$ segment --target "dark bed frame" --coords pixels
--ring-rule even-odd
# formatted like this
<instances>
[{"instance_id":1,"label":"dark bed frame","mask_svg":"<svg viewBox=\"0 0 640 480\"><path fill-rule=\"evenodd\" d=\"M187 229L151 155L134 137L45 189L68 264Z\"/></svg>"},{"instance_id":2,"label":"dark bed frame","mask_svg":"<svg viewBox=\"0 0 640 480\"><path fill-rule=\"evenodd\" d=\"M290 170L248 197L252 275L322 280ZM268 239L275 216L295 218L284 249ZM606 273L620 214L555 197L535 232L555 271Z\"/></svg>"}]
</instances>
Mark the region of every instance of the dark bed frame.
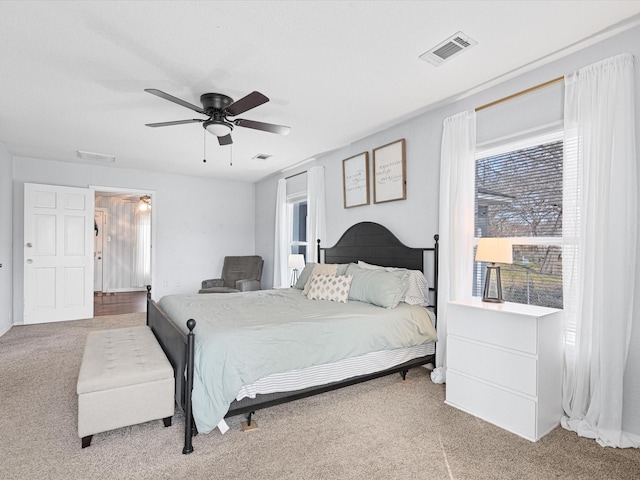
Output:
<instances>
[{"instance_id":1,"label":"dark bed frame","mask_svg":"<svg viewBox=\"0 0 640 480\"><path fill-rule=\"evenodd\" d=\"M318 257L325 263L351 263L360 260L374 265L389 266L425 271L424 252L433 252L433 261L431 268L433 275L430 288L433 297L431 303L435 312L437 301L438 256L438 235L434 236L434 246L426 248L411 248L406 246L385 227L374 222L361 222L349 228L332 248L321 247L318 239ZM195 328L196 322L192 318L187 321L188 334L183 333L151 297L151 286L147 286L147 324L153 331L174 369L176 403L184 415L185 423L184 455L193 452L192 438L197 432L192 416L191 403L191 393L193 385ZM248 424L251 425L251 415L257 410L341 388L399 372L404 377L409 369L435 362L435 353L427 356L417 358L385 370L340 381L292 392L257 395L255 399L247 398L233 402L224 418L249 413Z\"/></svg>"}]
</instances>

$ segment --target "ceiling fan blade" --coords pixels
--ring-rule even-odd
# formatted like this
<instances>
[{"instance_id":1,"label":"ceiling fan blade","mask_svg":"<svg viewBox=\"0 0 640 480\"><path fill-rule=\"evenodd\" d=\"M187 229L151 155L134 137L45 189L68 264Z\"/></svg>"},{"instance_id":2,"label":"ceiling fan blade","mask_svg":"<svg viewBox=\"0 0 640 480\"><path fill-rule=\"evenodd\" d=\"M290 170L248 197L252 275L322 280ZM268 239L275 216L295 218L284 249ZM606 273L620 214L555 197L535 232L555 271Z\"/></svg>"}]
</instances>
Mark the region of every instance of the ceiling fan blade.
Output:
<instances>
[{"instance_id":1,"label":"ceiling fan blade","mask_svg":"<svg viewBox=\"0 0 640 480\"><path fill-rule=\"evenodd\" d=\"M156 89L145 89L145 92L147 92L167 100L195 111L199 113L206 114L202 108L185 101L181 99Z\"/></svg>"},{"instance_id":2,"label":"ceiling fan blade","mask_svg":"<svg viewBox=\"0 0 640 480\"><path fill-rule=\"evenodd\" d=\"M232 141L231 134L229 134L221 137L217 137L218 139L219 145L222 146L229 145L233 143Z\"/></svg>"},{"instance_id":3,"label":"ceiling fan blade","mask_svg":"<svg viewBox=\"0 0 640 480\"><path fill-rule=\"evenodd\" d=\"M282 135L286 135L290 132L291 128L290 127L267 123L244 119L237 119L232 122L238 126L255 129L268 132Z\"/></svg>"},{"instance_id":4,"label":"ceiling fan blade","mask_svg":"<svg viewBox=\"0 0 640 480\"><path fill-rule=\"evenodd\" d=\"M149 127L159 127L177 125L193 123L199 122L203 122L205 120L199 119L191 119L187 120L174 121L144 124Z\"/></svg>"},{"instance_id":5,"label":"ceiling fan blade","mask_svg":"<svg viewBox=\"0 0 640 480\"><path fill-rule=\"evenodd\" d=\"M269 98L257 91L253 91L253 92L238 100L226 107L225 111L228 115L233 116L238 115L265 103L269 101Z\"/></svg>"}]
</instances>

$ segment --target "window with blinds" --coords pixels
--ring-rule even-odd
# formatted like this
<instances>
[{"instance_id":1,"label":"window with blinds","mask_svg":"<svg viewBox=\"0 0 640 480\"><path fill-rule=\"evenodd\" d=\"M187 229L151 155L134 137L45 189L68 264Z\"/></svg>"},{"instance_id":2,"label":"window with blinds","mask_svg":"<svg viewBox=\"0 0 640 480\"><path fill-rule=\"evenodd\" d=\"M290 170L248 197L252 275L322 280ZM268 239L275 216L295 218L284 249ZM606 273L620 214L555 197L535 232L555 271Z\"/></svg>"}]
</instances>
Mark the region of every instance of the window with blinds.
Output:
<instances>
[{"instance_id":1,"label":"window with blinds","mask_svg":"<svg viewBox=\"0 0 640 480\"><path fill-rule=\"evenodd\" d=\"M503 295L506 301L558 308L562 308L562 218L563 144L561 131L545 137L533 138L518 144L505 145L498 149L477 153L475 183L475 237L510 237L513 243L513 265L501 265ZM481 296L486 269L484 264L475 262L474 269L473 296Z\"/></svg>"},{"instance_id":2,"label":"window with blinds","mask_svg":"<svg viewBox=\"0 0 640 480\"><path fill-rule=\"evenodd\" d=\"M303 254L306 262L307 256L307 201L306 200L294 202L290 204L291 232L290 250L291 254Z\"/></svg>"},{"instance_id":3,"label":"window with blinds","mask_svg":"<svg viewBox=\"0 0 640 480\"><path fill-rule=\"evenodd\" d=\"M303 254L307 259L307 240L306 236L307 226L307 171L292 175L286 179L287 206L289 246L289 250L290 254Z\"/></svg>"}]
</instances>

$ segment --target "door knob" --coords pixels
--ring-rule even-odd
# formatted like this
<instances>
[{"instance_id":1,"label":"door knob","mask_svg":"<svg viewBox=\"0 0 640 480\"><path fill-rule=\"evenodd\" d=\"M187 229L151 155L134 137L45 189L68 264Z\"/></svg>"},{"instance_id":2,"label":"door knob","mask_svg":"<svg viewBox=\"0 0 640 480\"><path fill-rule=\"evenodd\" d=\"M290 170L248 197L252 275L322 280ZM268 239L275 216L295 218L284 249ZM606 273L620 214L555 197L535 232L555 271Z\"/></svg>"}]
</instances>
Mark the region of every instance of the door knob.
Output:
<instances>
[{"instance_id":1,"label":"door knob","mask_svg":"<svg viewBox=\"0 0 640 480\"><path fill-rule=\"evenodd\" d=\"M27 259L26 263L28 264L32 264L33 262L33 260L31 259Z\"/></svg>"},{"instance_id":2,"label":"door knob","mask_svg":"<svg viewBox=\"0 0 640 480\"><path fill-rule=\"evenodd\" d=\"M33 246L31 242L27 242L29 243L26 243L26 247L28 248L32 248L32 246Z\"/></svg>"}]
</instances>

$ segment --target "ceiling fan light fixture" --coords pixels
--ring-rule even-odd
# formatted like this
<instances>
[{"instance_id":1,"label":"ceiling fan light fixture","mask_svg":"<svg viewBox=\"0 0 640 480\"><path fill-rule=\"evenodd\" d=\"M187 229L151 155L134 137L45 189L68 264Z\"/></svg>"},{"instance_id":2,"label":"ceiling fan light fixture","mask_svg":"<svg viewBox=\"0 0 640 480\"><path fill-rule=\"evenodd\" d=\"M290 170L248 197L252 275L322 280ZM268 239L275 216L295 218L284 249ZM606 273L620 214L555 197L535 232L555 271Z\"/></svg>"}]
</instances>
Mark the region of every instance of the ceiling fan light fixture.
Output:
<instances>
[{"instance_id":1,"label":"ceiling fan light fixture","mask_svg":"<svg viewBox=\"0 0 640 480\"><path fill-rule=\"evenodd\" d=\"M230 134L233 129L233 125L227 122L220 120L208 120L203 123L203 127L210 133L217 137L223 137Z\"/></svg>"}]
</instances>

